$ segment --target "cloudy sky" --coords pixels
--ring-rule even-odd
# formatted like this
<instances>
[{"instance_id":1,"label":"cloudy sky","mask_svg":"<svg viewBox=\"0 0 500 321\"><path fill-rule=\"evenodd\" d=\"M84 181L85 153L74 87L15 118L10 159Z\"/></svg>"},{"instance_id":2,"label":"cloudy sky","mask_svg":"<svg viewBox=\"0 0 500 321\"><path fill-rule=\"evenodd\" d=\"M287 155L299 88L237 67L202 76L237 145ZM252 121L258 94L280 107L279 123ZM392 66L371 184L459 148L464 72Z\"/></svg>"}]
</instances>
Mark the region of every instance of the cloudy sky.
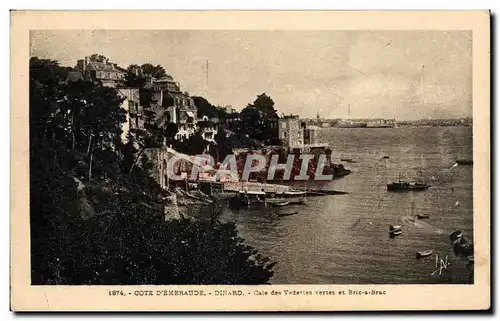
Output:
<instances>
[{"instance_id":1,"label":"cloudy sky","mask_svg":"<svg viewBox=\"0 0 500 321\"><path fill-rule=\"evenodd\" d=\"M214 104L230 105L239 110L255 99L256 95L265 92L275 101L279 113L292 113L307 117L316 117L317 111L324 118L347 118L349 104L352 118L387 118L406 119L463 117L472 115L472 33L465 31L217 31L179 31L175 30L147 31L86 30L82 31L44 31L31 32L31 56L54 59L67 66L74 66L77 60L95 53L103 54L124 68L131 64L153 63L162 65L181 85L182 90L205 97ZM208 60L208 82L206 67Z\"/></svg>"}]
</instances>

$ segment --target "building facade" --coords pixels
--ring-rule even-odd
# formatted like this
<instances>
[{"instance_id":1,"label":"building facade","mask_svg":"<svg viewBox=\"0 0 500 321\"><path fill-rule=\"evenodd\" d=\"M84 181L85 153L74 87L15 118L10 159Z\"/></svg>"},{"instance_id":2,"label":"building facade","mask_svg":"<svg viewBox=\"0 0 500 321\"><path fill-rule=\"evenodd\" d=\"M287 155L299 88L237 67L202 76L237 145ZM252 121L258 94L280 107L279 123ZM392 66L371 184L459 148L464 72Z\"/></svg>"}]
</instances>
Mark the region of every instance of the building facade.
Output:
<instances>
[{"instance_id":1,"label":"building facade","mask_svg":"<svg viewBox=\"0 0 500 321\"><path fill-rule=\"evenodd\" d=\"M278 120L278 126L279 138L284 146L291 149L300 148L304 145L304 130L305 124L302 123L298 115L286 115Z\"/></svg>"},{"instance_id":2,"label":"building facade","mask_svg":"<svg viewBox=\"0 0 500 321\"><path fill-rule=\"evenodd\" d=\"M155 104L161 107L162 115L166 123L173 123L178 124L178 132L175 138L181 140L191 136L196 131L197 117L197 109L192 98L191 98L187 92L182 92L179 83L174 80L171 76L166 76L160 79L152 79L153 99L155 100Z\"/></svg>"},{"instance_id":3,"label":"building facade","mask_svg":"<svg viewBox=\"0 0 500 321\"><path fill-rule=\"evenodd\" d=\"M117 89L119 97L124 99L121 106L127 113L125 122L122 126L122 141L126 141L128 132L133 129L144 129L144 111L142 106L140 106L139 89L137 88L119 88Z\"/></svg>"},{"instance_id":4,"label":"building facade","mask_svg":"<svg viewBox=\"0 0 500 321\"><path fill-rule=\"evenodd\" d=\"M100 82L103 86L112 87L119 87L124 85L125 81L126 70L120 67L115 63L109 62L109 59L100 60L92 59L85 57L84 59L78 60L75 69L81 72L84 78L96 82Z\"/></svg>"},{"instance_id":5,"label":"building facade","mask_svg":"<svg viewBox=\"0 0 500 321\"><path fill-rule=\"evenodd\" d=\"M208 118L207 116L203 116L202 119L198 120L197 127L201 129L202 136L205 140L211 143L215 143L215 137L218 132L218 123L213 121L213 120Z\"/></svg>"},{"instance_id":6,"label":"building facade","mask_svg":"<svg viewBox=\"0 0 500 321\"><path fill-rule=\"evenodd\" d=\"M304 144L309 145L315 145L321 142L320 141L319 133L321 129L320 127L313 125L307 125L304 130Z\"/></svg>"}]
</instances>

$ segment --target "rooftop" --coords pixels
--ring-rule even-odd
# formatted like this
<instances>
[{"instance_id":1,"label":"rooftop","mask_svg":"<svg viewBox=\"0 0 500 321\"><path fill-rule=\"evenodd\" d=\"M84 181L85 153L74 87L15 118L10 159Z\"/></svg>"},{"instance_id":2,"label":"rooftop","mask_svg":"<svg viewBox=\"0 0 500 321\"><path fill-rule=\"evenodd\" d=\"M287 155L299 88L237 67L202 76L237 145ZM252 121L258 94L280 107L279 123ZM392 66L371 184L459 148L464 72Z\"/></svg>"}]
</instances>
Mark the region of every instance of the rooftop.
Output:
<instances>
[{"instance_id":1,"label":"rooftop","mask_svg":"<svg viewBox=\"0 0 500 321\"><path fill-rule=\"evenodd\" d=\"M104 62L89 60L88 65L89 66L93 69L97 71L114 72L120 72L125 73L126 71L115 63Z\"/></svg>"},{"instance_id":2,"label":"rooftop","mask_svg":"<svg viewBox=\"0 0 500 321\"><path fill-rule=\"evenodd\" d=\"M163 77L158 79L155 79L152 81L157 82L173 82L174 80L172 76L168 75L167 75Z\"/></svg>"},{"instance_id":3,"label":"rooftop","mask_svg":"<svg viewBox=\"0 0 500 321\"><path fill-rule=\"evenodd\" d=\"M69 73L68 71L67 79L68 81L75 82L81 80L83 80L84 76L83 78L82 72L78 71L70 71Z\"/></svg>"}]
</instances>

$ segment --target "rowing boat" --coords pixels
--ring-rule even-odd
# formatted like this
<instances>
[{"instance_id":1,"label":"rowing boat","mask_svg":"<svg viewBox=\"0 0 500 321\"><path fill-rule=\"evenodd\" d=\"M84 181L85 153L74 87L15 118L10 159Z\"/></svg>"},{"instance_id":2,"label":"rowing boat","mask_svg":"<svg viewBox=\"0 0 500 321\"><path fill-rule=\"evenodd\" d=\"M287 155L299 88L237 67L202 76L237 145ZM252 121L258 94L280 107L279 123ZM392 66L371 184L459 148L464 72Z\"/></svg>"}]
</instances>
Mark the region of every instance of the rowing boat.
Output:
<instances>
[{"instance_id":1,"label":"rowing boat","mask_svg":"<svg viewBox=\"0 0 500 321\"><path fill-rule=\"evenodd\" d=\"M432 255L433 251L434 250L429 250L425 251L420 251L416 252L416 256L417 260L419 258L426 257Z\"/></svg>"}]
</instances>

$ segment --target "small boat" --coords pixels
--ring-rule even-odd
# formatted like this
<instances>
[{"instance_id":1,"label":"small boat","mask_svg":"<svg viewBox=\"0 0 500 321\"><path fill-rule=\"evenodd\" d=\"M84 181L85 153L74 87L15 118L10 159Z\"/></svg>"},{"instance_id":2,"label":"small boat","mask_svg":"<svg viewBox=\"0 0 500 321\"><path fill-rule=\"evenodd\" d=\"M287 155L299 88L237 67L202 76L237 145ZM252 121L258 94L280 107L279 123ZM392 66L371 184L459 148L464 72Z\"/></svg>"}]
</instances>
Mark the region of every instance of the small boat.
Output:
<instances>
[{"instance_id":1,"label":"small boat","mask_svg":"<svg viewBox=\"0 0 500 321\"><path fill-rule=\"evenodd\" d=\"M430 217L429 214L418 214L417 217L419 219L425 219Z\"/></svg>"},{"instance_id":2,"label":"small boat","mask_svg":"<svg viewBox=\"0 0 500 321\"><path fill-rule=\"evenodd\" d=\"M428 189L431 185L427 184L428 183L423 182L419 179L415 181L406 181L401 179L401 174L399 174L399 178L398 181L393 181L392 183L388 184L387 185L387 190L390 191L415 191L424 190ZM419 175L421 175L421 173L419 170Z\"/></svg>"},{"instance_id":3,"label":"small boat","mask_svg":"<svg viewBox=\"0 0 500 321\"><path fill-rule=\"evenodd\" d=\"M238 197L237 195L237 200L241 203L248 206L253 205L261 204L265 204L266 193L261 191L240 191Z\"/></svg>"},{"instance_id":4,"label":"small boat","mask_svg":"<svg viewBox=\"0 0 500 321\"><path fill-rule=\"evenodd\" d=\"M381 158L385 159L389 159L389 156L384 156Z\"/></svg>"},{"instance_id":5,"label":"small boat","mask_svg":"<svg viewBox=\"0 0 500 321\"><path fill-rule=\"evenodd\" d=\"M411 182L401 181L402 180L388 184L387 185L387 190L390 191L405 191L412 190L410 191L417 190L424 190L429 189L430 185L420 182Z\"/></svg>"},{"instance_id":6,"label":"small boat","mask_svg":"<svg viewBox=\"0 0 500 321\"><path fill-rule=\"evenodd\" d=\"M457 159L456 162L459 165L473 165L473 160L469 159Z\"/></svg>"},{"instance_id":7,"label":"small boat","mask_svg":"<svg viewBox=\"0 0 500 321\"><path fill-rule=\"evenodd\" d=\"M402 234L402 231L400 230L393 230L395 231L390 231L389 233L391 238L393 238Z\"/></svg>"},{"instance_id":8,"label":"small boat","mask_svg":"<svg viewBox=\"0 0 500 321\"><path fill-rule=\"evenodd\" d=\"M276 212L277 216L280 217L289 216L293 215L298 214L298 211L294 211L292 212L282 213Z\"/></svg>"},{"instance_id":9,"label":"small boat","mask_svg":"<svg viewBox=\"0 0 500 321\"><path fill-rule=\"evenodd\" d=\"M427 257L431 255L432 255L433 251L434 250L428 250L426 251L420 251L416 252L416 258L418 259L423 257Z\"/></svg>"},{"instance_id":10,"label":"small boat","mask_svg":"<svg viewBox=\"0 0 500 321\"><path fill-rule=\"evenodd\" d=\"M458 230L450 234L450 240L453 242L459 241L462 237L463 235L461 231Z\"/></svg>"},{"instance_id":11,"label":"small boat","mask_svg":"<svg viewBox=\"0 0 500 321\"><path fill-rule=\"evenodd\" d=\"M389 231L400 231L402 227L401 225L390 225L389 227Z\"/></svg>"},{"instance_id":12,"label":"small boat","mask_svg":"<svg viewBox=\"0 0 500 321\"><path fill-rule=\"evenodd\" d=\"M288 201L280 201L282 202L270 203L271 206L276 207L282 207L286 206L290 204Z\"/></svg>"},{"instance_id":13,"label":"small boat","mask_svg":"<svg viewBox=\"0 0 500 321\"><path fill-rule=\"evenodd\" d=\"M355 163L357 162L350 158L342 158L341 161L344 162L351 163Z\"/></svg>"},{"instance_id":14,"label":"small boat","mask_svg":"<svg viewBox=\"0 0 500 321\"><path fill-rule=\"evenodd\" d=\"M304 204L306 201L306 192L304 191L300 191L290 190L281 194L281 198L285 199L287 201L291 204Z\"/></svg>"}]
</instances>

